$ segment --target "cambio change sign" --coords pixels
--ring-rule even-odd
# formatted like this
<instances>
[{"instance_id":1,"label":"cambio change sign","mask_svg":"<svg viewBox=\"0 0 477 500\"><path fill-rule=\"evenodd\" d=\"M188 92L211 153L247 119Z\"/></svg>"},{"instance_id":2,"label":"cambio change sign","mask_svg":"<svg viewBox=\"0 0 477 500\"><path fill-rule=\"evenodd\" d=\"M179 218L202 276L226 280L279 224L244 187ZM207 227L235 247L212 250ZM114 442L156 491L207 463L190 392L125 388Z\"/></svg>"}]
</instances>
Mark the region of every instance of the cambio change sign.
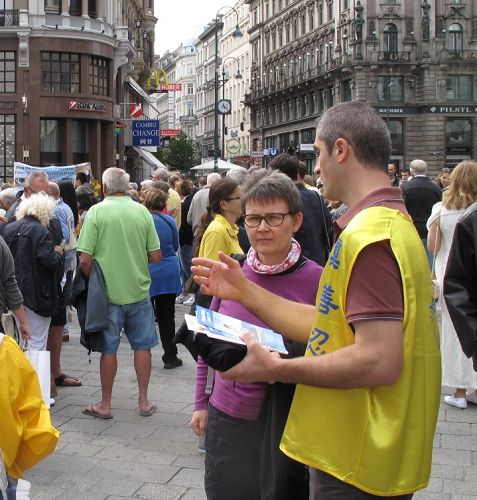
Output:
<instances>
[{"instance_id":1,"label":"cambio change sign","mask_svg":"<svg viewBox=\"0 0 477 500\"><path fill-rule=\"evenodd\" d=\"M132 128L132 146L160 146L160 120L134 120L131 122Z\"/></svg>"}]
</instances>

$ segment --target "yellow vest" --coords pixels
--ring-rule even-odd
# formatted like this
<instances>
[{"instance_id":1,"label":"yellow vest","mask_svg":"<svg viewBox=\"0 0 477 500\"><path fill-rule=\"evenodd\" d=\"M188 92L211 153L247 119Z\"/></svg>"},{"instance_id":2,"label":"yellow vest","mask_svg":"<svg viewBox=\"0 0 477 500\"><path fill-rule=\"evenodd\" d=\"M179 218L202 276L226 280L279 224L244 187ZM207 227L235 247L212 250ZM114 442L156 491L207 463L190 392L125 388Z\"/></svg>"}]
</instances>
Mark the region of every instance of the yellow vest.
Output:
<instances>
[{"instance_id":1,"label":"yellow vest","mask_svg":"<svg viewBox=\"0 0 477 500\"><path fill-rule=\"evenodd\" d=\"M392 496L410 493L427 486L430 474L433 440L440 399L440 369L439 334L433 305L430 275L424 248L410 220L398 211L382 207L372 207L362 211L353 218L335 244L321 278L317 297L315 322L305 356L325 354L354 343L354 333L347 322L345 313L347 285L356 259L363 248L375 242L389 240L401 273L404 297L404 332L402 373L395 385L350 389L332 389L298 385L280 447L289 456L314 468L319 469L374 495Z\"/></svg>"}]
</instances>

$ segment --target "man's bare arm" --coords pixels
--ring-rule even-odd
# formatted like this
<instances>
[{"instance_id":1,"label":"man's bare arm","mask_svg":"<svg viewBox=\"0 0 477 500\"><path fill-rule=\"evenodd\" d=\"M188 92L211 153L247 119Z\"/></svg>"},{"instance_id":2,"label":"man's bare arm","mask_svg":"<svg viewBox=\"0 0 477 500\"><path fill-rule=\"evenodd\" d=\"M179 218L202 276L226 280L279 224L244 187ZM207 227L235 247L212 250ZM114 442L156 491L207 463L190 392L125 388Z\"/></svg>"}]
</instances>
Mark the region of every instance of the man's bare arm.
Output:
<instances>
[{"instance_id":1,"label":"man's bare arm","mask_svg":"<svg viewBox=\"0 0 477 500\"><path fill-rule=\"evenodd\" d=\"M150 252L148 252L148 262L151 263L158 263L161 261L162 257L162 253L160 249Z\"/></svg>"},{"instance_id":2,"label":"man's bare arm","mask_svg":"<svg viewBox=\"0 0 477 500\"><path fill-rule=\"evenodd\" d=\"M192 260L194 265L191 269L195 276L195 281L200 285L203 293L239 302L252 313L259 318L272 329L279 332L288 339L303 343L306 343L313 325L315 310L313 306L294 302L278 296L266 290L246 279L238 262L234 259L219 252L220 262L198 258Z\"/></svg>"},{"instance_id":3,"label":"man's bare arm","mask_svg":"<svg viewBox=\"0 0 477 500\"><path fill-rule=\"evenodd\" d=\"M314 357L305 357L290 359L282 359L271 353L254 341L250 335L245 336L248 352L243 361L223 374L223 378L244 381L277 381L332 388L345 388L368 387L394 384L401 374L403 361L403 321L369 320L355 323L355 343L327 354Z\"/></svg>"},{"instance_id":4,"label":"man's bare arm","mask_svg":"<svg viewBox=\"0 0 477 500\"><path fill-rule=\"evenodd\" d=\"M89 254L82 252L80 253L79 262L79 266L83 275L87 278L89 278L92 266L93 260L92 256Z\"/></svg>"}]
</instances>

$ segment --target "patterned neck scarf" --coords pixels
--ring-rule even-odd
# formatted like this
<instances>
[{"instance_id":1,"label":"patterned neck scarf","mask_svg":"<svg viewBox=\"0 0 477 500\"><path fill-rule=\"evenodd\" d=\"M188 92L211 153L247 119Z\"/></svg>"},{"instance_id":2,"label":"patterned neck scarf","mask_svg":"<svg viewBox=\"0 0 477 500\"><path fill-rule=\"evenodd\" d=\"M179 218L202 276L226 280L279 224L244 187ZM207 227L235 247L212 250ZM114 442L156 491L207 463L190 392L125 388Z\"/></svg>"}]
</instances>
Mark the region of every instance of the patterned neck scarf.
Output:
<instances>
[{"instance_id":1,"label":"patterned neck scarf","mask_svg":"<svg viewBox=\"0 0 477 500\"><path fill-rule=\"evenodd\" d=\"M284 260L276 264L270 265L263 264L258 258L258 253L251 247L247 254L247 263L252 269L254 271L259 274L270 275L279 274L289 269L296 264L301 253L301 245L292 237L291 244L291 248Z\"/></svg>"}]
</instances>

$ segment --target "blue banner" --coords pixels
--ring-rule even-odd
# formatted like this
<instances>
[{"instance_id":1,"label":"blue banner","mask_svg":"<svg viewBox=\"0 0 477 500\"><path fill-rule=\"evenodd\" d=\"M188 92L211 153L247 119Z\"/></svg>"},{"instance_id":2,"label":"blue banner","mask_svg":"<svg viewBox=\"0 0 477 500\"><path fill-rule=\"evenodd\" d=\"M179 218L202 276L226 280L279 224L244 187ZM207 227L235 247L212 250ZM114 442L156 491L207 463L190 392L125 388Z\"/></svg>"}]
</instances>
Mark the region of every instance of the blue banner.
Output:
<instances>
[{"instance_id":1,"label":"blue banner","mask_svg":"<svg viewBox=\"0 0 477 500\"><path fill-rule=\"evenodd\" d=\"M160 120L134 120L131 122L132 126L132 145L137 147L138 146L160 146Z\"/></svg>"}]
</instances>

